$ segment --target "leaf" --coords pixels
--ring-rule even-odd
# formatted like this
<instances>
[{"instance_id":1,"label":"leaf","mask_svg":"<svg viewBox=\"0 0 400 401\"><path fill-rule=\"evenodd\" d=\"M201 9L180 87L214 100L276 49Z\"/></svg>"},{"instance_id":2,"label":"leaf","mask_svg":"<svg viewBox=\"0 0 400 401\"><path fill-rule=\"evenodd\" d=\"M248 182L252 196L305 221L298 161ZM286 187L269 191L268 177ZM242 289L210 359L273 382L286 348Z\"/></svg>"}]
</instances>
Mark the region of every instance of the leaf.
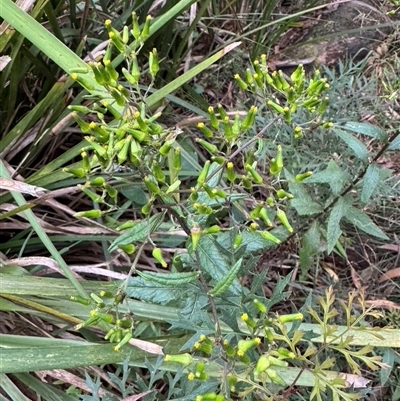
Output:
<instances>
[{"instance_id":1,"label":"leaf","mask_svg":"<svg viewBox=\"0 0 400 401\"><path fill-rule=\"evenodd\" d=\"M342 233L340 226L341 219L345 215L346 211L350 205L345 197L341 197L333 207L328 220L327 231L327 253L330 254L335 246L340 237Z\"/></svg>"},{"instance_id":2,"label":"leaf","mask_svg":"<svg viewBox=\"0 0 400 401\"><path fill-rule=\"evenodd\" d=\"M174 287L185 285L197 280L198 276L199 276L199 272L187 272L169 273L143 272L137 270L137 273L141 278L150 283L155 283L167 287L171 287L176 288Z\"/></svg>"},{"instance_id":3,"label":"leaf","mask_svg":"<svg viewBox=\"0 0 400 401\"><path fill-rule=\"evenodd\" d=\"M163 285L151 282L145 280L140 277L134 277L129 280L126 292L128 296L142 301L160 304L165 305L172 301L177 301L185 297L188 290L188 285L176 286L172 288L170 287L166 287Z\"/></svg>"},{"instance_id":4,"label":"leaf","mask_svg":"<svg viewBox=\"0 0 400 401\"><path fill-rule=\"evenodd\" d=\"M202 270L209 274L214 281L219 281L228 273L229 269L229 263L226 257L220 252L213 236L211 235L202 235L200 239L198 244L197 249L199 260Z\"/></svg>"},{"instance_id":5,"label":"leaf","mask_svg":"<svg viewBox=\"0 0 400 401\"><path fill-rule=\"evenodd\" d=\"M308 196L304 198L295 198L290 201L290 206L294 208L299 215L309 215L316 214L322 211L322 207L318 204L317 203L312 201L311 197Z\"/></svg>"},{"instance_id":6,"label":"leaf","mask_svg":"<svg viewBox=\"0 0 400 401\"><path fill-rule=\"evenodd\" d=\"M388 146L388 150L400 150L400 134L398 134L391 143L389 147Z\"/></svg>"},{"instance_id":7,"label":"leaf","mask_svg":"<svg viewBox=\"0 0 400 401\"><path fill-rule=\"evenodd\" d=\"M126 245L131 244L138 241L143 241L150 234L161 224L164 213L159 213L154 215L148 219L143 220L133 227L128 231L117 238L110 246L108 250L110 252L114 251L121 245Z\"/></svg>"},{"instance_id":8,"label":"leaf","mask_svg":"<svg viewBox=\"0 0 400 401\"><path fill-rule=\"evenodd\" d=\"M207 293L213 297L221 295L228 290L237 278L237 275L242 265L243 259L239 259L229 270L222 279L218 281L214 287ZM234 291L233 291L236 295L240 294L240 286L238 282L237 285L233 287ZM238 290L239 288L239 294L237 290Z\"/></svg>"},{"instance_id":9,"label":"leaf","mask_svg":"<svg viewBox=\"0 0 400 401\"><path fill-rule=\"evenodd\" d=\"M379 376L380 374L380 385L383 386L386 384L392 372L394 364L395 352L390 348L385 348L383 351L382 362L388 366L385 368L380 369Z\"/></svg>"},{"instance_id":10,"label":"leaf","mask_svg":"<svg viewBox=\"0 0 400 401\"><path fill-rule=\"evenodd\" d=\"M336 128L332 128L333 132L351 149L358 158L364 161L368 160L369 153L365 145L359 140L349 133L340 129Z\"/></svg>"},{"instance_id":11,"label":"leaf","mask_svg":"<svg viewBox=\"0 0 400 401\"><path fill-rule=\"evenodd\" d=\"M318 225L315 220L311 226L303 236L302 243L299 253L300 261L299 259L301 269L303 273L307 271L311 266L314 257L317 253L320 247L320 243L321 239L320 233Z\"/></svg>"},{"instance_id":12,"label":"leaf","mask_svg":"<svg viewBox=\"0 0 400 401\"><path fill-rule=\"evenodd\" d=\"M380 128L376 126L369 123L363 122L347 122L342 128L347 130L350 131L377 139L382 141L386 141L387 140L387 136L385 132Z\"/></svg>"},{"instance_id":13,"label":"leaf","mask_svg":"<svg viewBox=\"0 0 400 401\"><path fill-rule=\"evenodd\" d=\"M303 183L325 183L329 184L332 191L335 195L338 195L342 189L344 184L349 180L349 174L341 170L334 160L330 160L326 169L322 171L316 173L311 176L303 181Z\"/></svg>"},{"instance_id":14,"label":"leaf","mask_svg":"<svg viewBox=\"0 0 400 401\"><path fill-rule=\"evenodd\" d=\"M364 203L368 203L369 200L379 184L380 180L380 167L375 163L371 163L368 167L366 172L364 176L362 189L361 194L361 201Z\"/></svg>"},{"instance_id":15,"label":"leaf","mask_svg":"<svg viewBox=\"0 0 400 401\"><path fill-rule=\"evenodd\" d=\"M279 277L276 284L272 295L266 304L268 310L274 305L284 300L286 300L290 293L288 292L284 292L284 290L290 281L292 276L289 273L287 276L282 279L280 278Z\"/></svg>"},{"instance_id":16,"label":"leaf","mask_svg":"<svg viewBox=\"0 0 400 401\"><path fill-rule=\"evenodd\" d=\"M381 239L388 240L389 238L370 218L367 214L354 207L349 207L345 214L345 218L359 229L368 234L376 237Z\"/></svg>"}]
</instances>

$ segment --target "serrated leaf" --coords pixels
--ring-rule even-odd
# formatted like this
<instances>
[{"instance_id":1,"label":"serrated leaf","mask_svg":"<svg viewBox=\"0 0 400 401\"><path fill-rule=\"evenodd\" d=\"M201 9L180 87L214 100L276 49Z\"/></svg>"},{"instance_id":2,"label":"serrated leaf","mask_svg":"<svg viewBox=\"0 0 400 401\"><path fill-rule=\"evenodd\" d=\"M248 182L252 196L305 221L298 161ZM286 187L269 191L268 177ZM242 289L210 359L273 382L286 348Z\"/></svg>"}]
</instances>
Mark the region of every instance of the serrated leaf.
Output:
<instances>
[{"instance_id":1,"label":"serrated leaf","mask_svg":"<svg viewBox=\"0 0 400 401\"><path fill-rule=\"evenodd\" d=\"M345 214L345 218L354 225L361 230L366 233L381 239L388 240L389 238L370 218L367 214L354 207L349 207Z\"/></svg>"},{"instance_id":2,"label":"serrated leaf","mask_svg":"<svg viewBox=\"0 0 400 401\"><path fill-rule=\"evenodd\" d=\"M236 295L240 294L240 285L237 281L237 275L242 265L243 260L239 259L229 270L223 277L223 278L216 283L214 287L207 293L213 297L221 295L231 287L231 291ZM236 285L233 285L236 280Z\"/></svg>"},{"instance_id":3,"label":"serrated leaf","mask_svg":"<svg viewBox=\"0 0 400 401\"><path fill-rule=\"evenodd\" d=\"M110 246L108 250L110 252L114 251L121 245L126 245L131 244L138 241L143 241L150 234L161 224L164 213L158 213L148 219L142 221L133 227L128 231L116 239Z\"/></svg>"},{"instance_id":4,"label":"serrated leaf","mask_svg":"<svg viewBox=\"0 0 400 401\"><path fill-rule=\"evenodd\" d=\"M174 287L185 285L197 280L198 276L199 276L199 272L187 272L167 273L145 272L137 271L137 273L141 278L150 283L155 283L167 287L171 287L176 288Z\"/></svg>"},{"instance_id":5,"label":"serrated leaf","mask_svg":"<svg viewBox=\"0 0 400 401\"><path fill-rule=\"evenodd\" d=\"M371 163L368 167L363 179L363 184L361 194L361 200L363 203L367 203L376 189L379 184L380 180L380 167L375 163Z\"/></svg>"},{"instance_id":6,"label":"serrated leaf","mask_svg":"<svg viewBox=\"0 0 400 401\"><path fill-rule=\"evenodd\" d=\"M387 140L387 136L385 132L380 128L376 126L369 123L363 122L346 122L346 123L342 128L346 129L346 130L354 132L380 140L385 141Z\"/></svg>"},{"instance_id":7,"label":"serrated leaf","mask_svg":"<svg viewBox=\"0 0 400 401\"><path fill-rule=\"evenodd\" d=\"M330 213L327 226L327 253L330 254L335 246L340 237L342 233L340 227L340 223L348 208L351 206L347 198L341 197L333 207Z\"/></svg>"},{"instance_id":8,"label":"serrated leaf","mask_svg":"<svg viewBox=\"0 0 400 401\"><path fill-rule=\"evenodd\" d=\"M400 134L396 136L394 140L393 140L388 148L388 150L400 150Z\"/></svg>"},{"instance_id":9,"label":"serrated leaf","mask_svg":"<svg viewBox=\"0 0 400 401\"><path fill-rule=\"evenodd\" d=\"M311 226L303 236L302 243L299 253L299 259L301 269L304 273L309 269L312 262L320 247L321 237L319 229L317 222L313 222Z\"/></svg>"},{"instance_id":10,"label":"serrated leaf","mask_svg":"<svg viewBox=\"0 0 400 401\"><path fill-rule=\"evenodd\" d=\"M322 211L322 207L318 204L317 203L312 201L311 197L307 197L303 198L295 198L290 201L290 206L294 208L299 215L309 215L316 214Z\"/></svg>"},{"instance_id":11,"label":"serrated leaf","mask_svg":"<svg viewBox=\"0 0 400 401\"><path fill-rule=\"evenodd\" d=\"M382 363L387 364L386 368L384 368L380 369L380 386L384 386L390 377L391 374L394 366L395 352L390 348L386 348L383 350Z\"/></svg>"},{"instance_id":12,"label":"serrated leaf","mask_svg":"<svg viewBox=\"0 0 400 401\"><path fill-rule=\"evenodd\" d=\"M199 260L202 270L210 275L213 280L218 281L222 279L226 275L229 270L229 263L227 259L220 251L212 235L202 235L200 239L198 244L197 249Z\"/></svg>"},{"instance_id":13,"label":"serrated leaf","mask_svg":"<svg viewBox=\"0 0 400 401\"><path fill-rule=\"evenodd\" d=\"M369 153L365 145L351 134L338 128L333 128L332 131L353 151L357 158L362 159L360 160L367 161L368 159Z\"/></svg>"},{"instance_id":14,"label":"serrated leaf","mask_svg":"<svg viewBox=\"0 0 400 401\"><path fill-rule=\"evenodd\" d=\"M311 176L303 181L303 183L328 183L332 191L335 195L339 194L342 189L344 184L349 180L349 176L346 172L341 170L334 160L330 160L326 169L322 171L316 173Z\"/></svg>"},{"instance_id":15,"label":"serrated leaf","mask_svg":"<svg viewBox=\"0 0 400 401\"><path fill-rule=\"evenodd\" d=\"M165 305L172 301L176 301L184 298L186 293L188 289L187 285L172 288L162 285L146 281L140 277L132 277L129 281L126 291L126 293L129 297L141 300L142 301Z\"/></svg>"},{"instance_id":16,"label":"serrated leaf","mask_svg":"<svg viewBox=\"0 0 400 401\"><path fill-rule=\"evenodd\" d=\"M286 275L283 279L278 278L278 280L276 284L272 295L268 301L266 306L268 310L274 305L284 300L289 296L289 292L284 292L284 290L290 281L291 279L291 274Z\"/></svg>"}]
</instances>

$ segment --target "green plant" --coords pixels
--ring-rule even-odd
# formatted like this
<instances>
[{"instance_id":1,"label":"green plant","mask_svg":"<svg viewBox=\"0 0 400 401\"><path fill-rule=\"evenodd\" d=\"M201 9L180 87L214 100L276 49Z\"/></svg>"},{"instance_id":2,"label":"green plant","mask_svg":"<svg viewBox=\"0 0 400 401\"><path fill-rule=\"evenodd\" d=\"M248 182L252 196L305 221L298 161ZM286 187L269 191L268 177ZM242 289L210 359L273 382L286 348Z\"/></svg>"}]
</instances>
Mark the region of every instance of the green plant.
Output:
<instances>
[{"instance_id":1,"label":"green plant","mask_svg":"<svg viewBox=\"0 0 400 401\"><path fill-rule=\"evenodd\" d=\"M372 177L365 150L353 136L344 133L323 116L330 103L324 97L328 84L317 72L310 81L300 66L289 79L282 74L268 72L263 56L242 76L234 78L256 105L238 114L228 113L221 105L210 109L201 123L184 131L166 126L152 106L222 55L222 51L167 87L154 89L158 66L157 51L151 51L146 69L136 64L135 55L152 26L132 27L134 42L130 43L129 28L119 33L107 24L112 43L102 62L63 64L71 76L94 96L95 103L83 106L77 101L71 107L74 119L87 137L66 156L32 178L37 183L45 176L49 185L67 177L85 193L92 206L75 214L80 218L94 218L102 228L124 232L115 240L115 233L103 240L113 242L105 254L116 252L123 257L132 256L129 277L122 282L95 283L56 279L38 279L2 274L2 308L31 313L58 323L68 321L87 341L43 339L1 335L4 348L1 372L10 373L36 390L44 388L23 371L63 368L125 362L121 377L128 374L127 365L146 368L151 374L146 379L135 372L136 391L157 390L159 379L168 385L167 399L197 395L199 399L221 399L236 395L251 398L278 399L282 386L287 397L294 385L312 388L308 394L321 399L327 388L335 399L355 399L350 384L361 387L367 385L359 371L360 367L385 368L367 345L398 347L398 331L370 328L365 320L377 318L360 297L361 312L354 310L354 294L336 312L331 289L313 306L311 296L299 312L275 314L272 308L289 297L284 291L290 280L290 275L278 282L272 296L267 300L261 291L266 275L253 273L259 254L284 243L296 232L303 238L302 266L305 271L312 267L310 260L334 249L343 254L340 234L342 218L358 212L353 221L368 233L386 238L384 234L346 197L351 189L369 202L387 172L378 169L378 179L357 189L357 184ZM353 166L359 179L351 180L344 164L336 166L326 159L326 165L310 167L312 157L308 155L296 164L296 157L302 154L311 136L322 138L334 128L338 137L361 159ZM368 124L355 125L346 123L345 128L366 133L380 139L381 131ZM9 216L33 207L21 197L15 197L21 208L10 212ZM344 376L338 376L340 358L345 358L349 367ZM87 379L95 400L101 383ZM116 48L124 62L124 71L112 59ZM148 260L155 272L143 271L139 260ZM118 390L125 396L130 392L122 379ZM397 146L391 137L380 151ZM241 277L252 277L248 287L240 282ZM16 391L12 383L4 380L7 391ZM333 171L343 182L333 181L329 175ZM152 83L145 88L139 85L141 79ZM70 160L80 154L83 158L71 165ZM29 356L23 347L32 347ZM154 391L147 398L158 397ZM113 344L101 342L103 337ZM40 224L33 228L40 233Z\"/></svg>"},{"instance_id":2,"label":"green plant","mask_svg":"<svg viewBox=\"0 0 400 401\"><path fill-rule=\"evenodd\" d=\"M185 328L194 333L181 348L210 357L223 374L223 381L212 384L219 391L200 394L198 400L230 398L230 390L244 396L256 391L273 400L276 390L265 383L284 386L302 385L300 379L306 370L312 378L311 398L322 400L322 393L329 389L334 399L357 399L358 395L343 391L350 382L332 373L326 379L327 371L335 365L335 354L344 355L357 386L364 387L359 365L363 362L370 369L385 368L378 357L367 356L373 349L366 345L357 352L350 347L354 344L353 333L360 331L374 335L375 331L360 324L369 316L378 316L367 309L362 297L358 300L364 311L358 316L351 314L355 295L351 295L347 304L341 304L347 325L340 329L331 323L339 312L333 308L334 296L331 290L319 302L322 309L322 317L312 308L304 309L318 324L322 349L311 345L302 352L297 346L302 341L316 342L315 338L305 336L300 324L285 325L303 319L302 312L272 317L269 311L272 305L284 299L283 289L287 281L279 283L273 298L268 302L259 297L261 282L255 278L251 289L247 290L239 284L238 277L249 274L257 259L256 253L281 244L296 233L306 230L300 254L302 266L309 266L311 258L325 251L330 253L335 249L342 254L340 222L344 217L368 234L387 238L365 213L352 206L353 201L347 194L363 180L360 197L366 204L381 180L373 162L393 143L393 136L369 162L366 147L357 138L322 118L330 101L323 93L330 87L317 70L309 81L301 65L292 73L289 80L280 72L269 72L263 55L243 77L236 75L235 80L241 89L256 94L274 115L266 126L255 135L247 135L256 124L258 107L253 106L243 115L229 116L222 106L208 108L209 123L198 122L197 128L203 137L180 139L181 133L168 130L157 122L158 114L152 116L139 87L140 71L133 54L126 51L128 40L109 27L111 42L125 57L130 68L121 70L129 85L129 90L117 82L118 72L111 67L109 47L103 62L89 65L98 84L102 84L114 99L115 108L102 98L91 108L71 105L72 110L86 114L95 112L99 121L88 124L75 113L74 117L83 133L91 133L80 165L64 171L87 180L82 189L94 203L94 209L77 213L76 217L105 218L117 210L118 185L111 186L113 177L112 166L128 164L134 190L129 194L134 199L143 199L140 210L144 217L137 222L123 222L108 218L108 224L119 230L127 230L109 247L109 253L119 249L128 254L136 254L128 278L109 304L101 293L81 302L95 305L90 318L77 328L100 323L111 325L104 338L115 343L116 352L134 336L133 317L127 321L111 314L125 294L147 301L180 308L180 319L172 325L172 329ZM285 166L284 143L278 142L266 173L258 168L258 156L264 152L269 130L279 124L291 132L290 145L294 150L305 135L331 130L351 149L365 166L354 166L359 172L354 180L331 159L325 169L314 174L310 171L291 171ZM187 381L208 381L209 377L221 375L188 353L174 354L168 353L164 362L174 362L188 369ZM136 264L148 244L153 258L164 268L170 267L170 273L140 272ZM186 237L173 240L174 246L185 245L167 259L168 247L152 235L164 226L172 234L183 231ZM200 152L195 147L201 147L205 160L199 174L182 175L186 163L193 166L193 156ZM377 139L386 140L378 129L362 124L347 124L343 127L372 135ZM149 74L153 82L159 69L156 49L149 54ZM286 359L292 359L298 376L289 382L285 373L273 367L289 368ZM90 90L85 78L91 70L73 70L73 78ZM311 199L307 184L318 184L318 198ZM293 214L315 216L306 224ZM274 90L274 98L265 101L268 86ZM108 110L115 118L110 125L104 117ZM234 385L227 386L225 380L242 383L239 391ZM140 40L140 30L132 28L134 39ZM239 314L243 322L240 326L237 319ZM209 304L211 316L206 312ZM166 216L173 224L167 224Z\"/></svg>"}]
</instances>

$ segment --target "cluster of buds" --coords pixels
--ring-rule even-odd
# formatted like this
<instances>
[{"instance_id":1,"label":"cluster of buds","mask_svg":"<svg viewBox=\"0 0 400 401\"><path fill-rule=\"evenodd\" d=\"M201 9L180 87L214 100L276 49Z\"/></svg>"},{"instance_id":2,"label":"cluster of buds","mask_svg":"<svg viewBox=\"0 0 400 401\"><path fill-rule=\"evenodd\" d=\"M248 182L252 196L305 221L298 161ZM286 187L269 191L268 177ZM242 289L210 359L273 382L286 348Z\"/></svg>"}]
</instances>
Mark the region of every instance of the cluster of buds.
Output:
<instances>
[{"instance_id":1,"label":"cluster of buds","mask_svg":"<svg viewBox=\"0 0 400 401\"><path fill-rule=\"evenodd\" d=\"M94 293L90 293L90 299L83 298L79 296L71 296L70 299L83 305L95 305L95 308L90 311L90 317L85 321L75 326L74 330L79 330L86 327L99 325L101 323L105 323L112 326L105 335L104 339L116 344L113 350L117 351L132 338L133 321L131 317L125 316L121 318L116 318L114 314L110 313L111 309L120 303L124 296L119 292L115 294L105 291L101 291L98 295Z\"/></svg>"}]
</instances>

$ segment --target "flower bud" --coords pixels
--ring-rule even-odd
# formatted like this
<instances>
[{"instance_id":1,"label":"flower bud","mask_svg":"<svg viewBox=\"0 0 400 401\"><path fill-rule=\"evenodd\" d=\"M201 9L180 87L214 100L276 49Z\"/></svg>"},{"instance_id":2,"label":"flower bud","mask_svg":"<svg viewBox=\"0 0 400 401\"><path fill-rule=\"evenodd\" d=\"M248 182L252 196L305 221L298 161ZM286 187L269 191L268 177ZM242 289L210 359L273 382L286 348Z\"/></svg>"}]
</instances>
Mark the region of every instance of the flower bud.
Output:
<instances>
[{"instance_id":1,"label":"flower bud","mask_svg":"<svg viewBox=\"0 0 400 401\"><path fill-rule=\"evenodd\" d=\"M279 220L289 233L293 233L293 231L294 231L287 218L286 213L282 210L278 208L277 207L276 216L278 220Z\"/></svg>"},{"instance_id":2,"label":"flower bud","mask_svg":"<svg viewBox=\"0 0 400 401\"><path fill-rule=\"evenodd\" d=\"M164 259L162 253L161 249L157 247L154 247L152 253L152 255L156 261L160 263L161 264L163 268L167 268L168 265Z\"/></svg>"},{"instance_id":3,"label":"flower bud","mask_svg":"<svg viewBox=\"0 0 400 401\"><path fill-rule=\"evenodd\" d=\"M281 315L276 318L281 323L286 323L295 321L299 320L303 320L303 314L301 313L296 313L294 314Z\"/></svg>"},{"instance_id":4,"label":"flower bud","mask_svg":"<svg viewBox=\"0 0 400 401\"><path fill-rule=\"evenodd\" d=\"M186 367L190 365L190 364L194 362L193 358L190 354L186 353L182 353L184 354L167 354L164 359L165 362L174 362Z\"/></svg>"},{"instance_id":5,"label":"flower bud","mask_svg":"<svg viewBox=\"0 0 400 401\"><path fill-rule=\"evenodd\" d=\"M269 355L267 354L263 354L258 360L256 366L254 370L254 374L257 375L258 375L263 372L268 368L269 368L271 363L270 364Z\"/></svg>"}]
</instances>

